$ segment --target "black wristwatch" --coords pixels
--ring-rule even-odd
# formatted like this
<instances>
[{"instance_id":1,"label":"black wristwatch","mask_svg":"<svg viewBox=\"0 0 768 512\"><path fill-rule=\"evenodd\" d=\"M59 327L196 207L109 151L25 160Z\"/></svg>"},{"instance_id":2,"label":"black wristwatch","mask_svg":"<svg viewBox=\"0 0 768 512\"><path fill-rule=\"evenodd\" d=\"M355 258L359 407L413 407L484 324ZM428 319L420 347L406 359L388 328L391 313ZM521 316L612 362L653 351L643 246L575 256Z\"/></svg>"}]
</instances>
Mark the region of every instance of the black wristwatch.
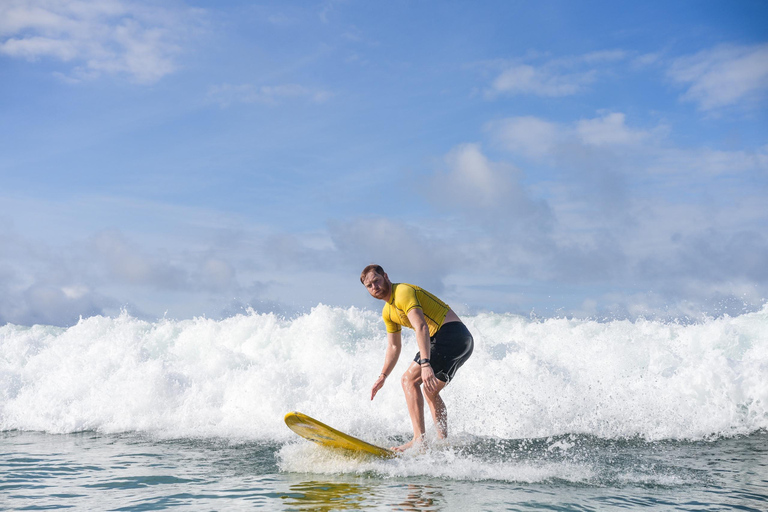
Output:
<instances>
[{"instance_id":1,"label":"black wristwatch","mask_svg":"<svg viewBox=\"0 0 768 512\"><path fill-rule=\"evenodd\" d=\"M430 363L430 359L428 358L424 358L426 359L419 359L418 362L419 365L422 365L426 363Z\"/></svg>"}]
</instances>

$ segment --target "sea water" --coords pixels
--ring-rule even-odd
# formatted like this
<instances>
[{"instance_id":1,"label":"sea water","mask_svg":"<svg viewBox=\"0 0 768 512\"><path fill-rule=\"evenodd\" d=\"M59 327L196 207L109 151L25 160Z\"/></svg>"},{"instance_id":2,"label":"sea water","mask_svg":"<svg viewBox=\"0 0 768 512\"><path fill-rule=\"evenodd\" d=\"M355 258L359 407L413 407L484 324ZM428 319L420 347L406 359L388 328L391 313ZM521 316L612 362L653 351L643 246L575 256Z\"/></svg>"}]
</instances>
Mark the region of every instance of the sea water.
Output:
<instances>
[{"instance_id":1,"label":"sea water","mask_svg":"<svg viewBox=\"0 0 768 512\"><path fill-rule=\"evenodd\" d=\"M295 409L375 444L390 446L410 439L410 423L398 378L418 349L411 333L404 334L402 360L373 402L369 392L384 363L385 335L377 312L319 306L295 318L250 312L221 320L207 319L144 321L129 316L85 318L70 328L7 325L0 327L0 509L153 510L180 508L188 510L524 510L592 510L649 508L663 510L768 510L768 307L752 313L691 321L540 319L492 313L463 317L475 338L475 352L443 394L449 413L449 440L436 440L429 421L429 448L388 461L339 455L295 436L283 423L284 414Z\"/></svg>"}]
</instances>

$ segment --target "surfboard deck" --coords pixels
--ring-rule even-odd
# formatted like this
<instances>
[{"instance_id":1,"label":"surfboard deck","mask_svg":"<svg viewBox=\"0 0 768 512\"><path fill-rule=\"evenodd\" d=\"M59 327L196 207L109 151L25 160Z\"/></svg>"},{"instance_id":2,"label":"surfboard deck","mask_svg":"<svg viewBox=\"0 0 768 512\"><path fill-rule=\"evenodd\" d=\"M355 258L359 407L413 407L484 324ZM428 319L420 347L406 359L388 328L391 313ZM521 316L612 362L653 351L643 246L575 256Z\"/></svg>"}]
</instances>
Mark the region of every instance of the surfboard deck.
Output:
<instances>
[{"instance_id":1,"label":"surfboard deck","mask_svg":"<svg viewBox=\"0 0 768 512\"><path fill-rule=\"evenodd\" d=\"M290 412L285 415L285 422L288 427L300 436L329 448L343 450L357 454L362 454L385 458L389 458L397 456L394 451L371 444L352 436L339 431L317 420L299 412Z\"/></svg>"}]
</instances>

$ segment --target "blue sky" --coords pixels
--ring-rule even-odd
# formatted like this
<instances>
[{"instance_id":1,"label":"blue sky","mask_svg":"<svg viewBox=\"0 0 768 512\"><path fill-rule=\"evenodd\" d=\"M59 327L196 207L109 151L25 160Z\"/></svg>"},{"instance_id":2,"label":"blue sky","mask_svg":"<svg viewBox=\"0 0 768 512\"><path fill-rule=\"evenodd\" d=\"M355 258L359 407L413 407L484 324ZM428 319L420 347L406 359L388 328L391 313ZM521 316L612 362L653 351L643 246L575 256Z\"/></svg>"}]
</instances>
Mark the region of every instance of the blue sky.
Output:
<instances>
[{"instance_id":1,"label":"blue sky","mask_svg":"<svg viewBox=\"0 0 768 512\"><path fill-rule=\"evenodd\" d=\"M357 281L360 269L371 261L381 263L394 280L417 283L445 298L460 314L486 311L591 317L688 316L731 314L762 307L768 291L768 3L760 1L594 2L446 2L426 1L220 2L96 0L7 0L0 4L0 323L68 325L82 316L127 311L142 318L232 315L247 308L291 314L319 304L379 308Z\"/></svg>"}]
</instances>

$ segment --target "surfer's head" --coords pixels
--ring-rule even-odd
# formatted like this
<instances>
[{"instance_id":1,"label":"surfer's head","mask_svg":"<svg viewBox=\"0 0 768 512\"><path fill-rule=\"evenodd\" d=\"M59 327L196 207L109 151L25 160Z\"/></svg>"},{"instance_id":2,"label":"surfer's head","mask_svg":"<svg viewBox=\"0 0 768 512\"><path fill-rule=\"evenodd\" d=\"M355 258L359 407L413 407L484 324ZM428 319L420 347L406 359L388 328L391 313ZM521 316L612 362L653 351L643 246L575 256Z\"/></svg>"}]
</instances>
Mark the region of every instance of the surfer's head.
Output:
<instances>
[{"instance_id":1,"label":"surfer's head","mask_svg":"<svg viewBox=\"0 0 768 512\"><path fill-rule=\"evenodd\" d=\"M387 275L381 266L374 264L365 267L362 272L360 278L361 282L373 297L378 299L385 300L388 298L391 292L392 285Z\"/></svg>"}]
</instances>

